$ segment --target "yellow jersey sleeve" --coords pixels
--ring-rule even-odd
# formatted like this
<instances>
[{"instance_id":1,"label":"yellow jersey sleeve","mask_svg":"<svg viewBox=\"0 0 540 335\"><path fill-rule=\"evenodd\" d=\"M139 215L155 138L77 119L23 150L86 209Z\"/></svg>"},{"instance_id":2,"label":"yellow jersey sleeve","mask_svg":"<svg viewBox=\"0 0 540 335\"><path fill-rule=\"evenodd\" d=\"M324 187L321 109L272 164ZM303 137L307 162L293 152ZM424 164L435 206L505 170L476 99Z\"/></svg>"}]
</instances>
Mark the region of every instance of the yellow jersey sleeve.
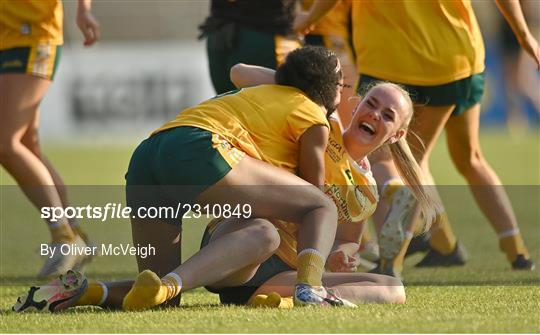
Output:
<instances>
[{"instance_id":1,"label":"yellow jersey sleeve","mask_svg":"<svg viewBox=\"0 0 540 335\"><path fill-rule=\"evenodd\" d=\"M391 2L376 0L352 1L353 42L357 60L357 68L360 73L387 80L411 85L432 86L445 84L483 72L485 54L483 41L478 23L469 0L457 0L453 1L439 0L420 1L396 0Z\"/></svg>"},{"instance_id":2,"label":"yellow jersey sleeve","mask_svg":"<svg viewBox=\"0 0 540 335\"><path fill-rule=\"evenodd\" d=\"M287 121L287 132L283 135L291 137L290 139L297 142L307 129L308 130L310 127L318 125L321 126L325 126L329 128L327 120L319 118L319 114L314 114L311 110L311 106L307 105L303 105L298 108L292 113L288 116ZM320 107L321 113L324 113L324 110Z\"/></svg>"},{"instance_id":3,"label":"yellow jersey sleeve","mask_svg":"<svg viewBox=\"0 0 540 335\"><path fill-rule=\"evenodd\" d=\"M255 87L238 90L206 101L196 106L183 111L175 118L152 133L155 134L164 130L181 126L190 126L200 128L218 134L235 147L250 156L295 173L297 168L299 151L299 139L308 128L317 125L329 126L322 108L308 98L299 90L292 87L276 85L262 85Z\"/></svg>"},{"instance_id":4,"label":"yellow jersey sleeve","mask_svg":"<svg viewBox=\"0 0 540 335\"><path fill-rule=\"evenodd\" d=\"M0 50L18 47L31 46L39 44L44 44L59 45L63 44L63 7L60 0L30 0L20 1L11 0L9 1L0 1Z\"/></svg>"}]
</instances>

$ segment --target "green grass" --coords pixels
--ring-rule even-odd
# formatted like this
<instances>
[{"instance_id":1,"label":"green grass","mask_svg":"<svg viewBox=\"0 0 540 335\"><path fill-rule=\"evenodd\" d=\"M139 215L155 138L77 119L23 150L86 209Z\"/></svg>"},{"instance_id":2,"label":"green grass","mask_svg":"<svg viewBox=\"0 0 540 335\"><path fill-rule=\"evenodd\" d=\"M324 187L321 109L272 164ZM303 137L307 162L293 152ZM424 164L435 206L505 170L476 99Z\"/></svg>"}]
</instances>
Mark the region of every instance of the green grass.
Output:
<instances>
[{"instance_id":1,"label":"green grass","mask_svg":"<svg viewBox=\"0 0 540 335\"><path fill-rule=\"evenodd\" d=\"M431 167L439 184L446 185L441 190L454 230L469 252L471 260L463 267L448 269L416 269L412 266L421 258L419 254L406 261L405 276L407 299L406 305L365 305L355 310L325 309L266 310L219 306L217 296L200 289L184 294L182 308L168 309L134 313L105 311L97 308L77 308L58 315L38 314L14 314L8 310L16 298L28 286L37 283L33 278L41 261L36 251L40 243L46 243L47 230L40 221L38 212L29 205L16 186L3 186L0 195L0 332L88 333L103 332L163 333L240 332L268 333L279 332L299 333L400 332L498 332L540 332L540 272L512 272L503 254L498 251L496 236L474 204L470 192L452 166L444 149L436 148ZM540 261L540 159L539 132L530 133L519 141L509 141L506 135L493 130L483 133L482 140L484 153L505 184L514 186L507 187L532 257ZM132 146L76 145L51 144L44 149L70 185L121 185ZM88 277L110 280L132 278L136 275L135 260L130 257L99 257L87 269ZM128 221L117 220L104 223L91 221L81 223L99 243L129 242L131 238ZM70 187L73 204L102 203L123 199L121 187ZM184 259L196 251L204 224L201 220L184 223L183 253ZM1 170L0 185L13 185L13 181Z\"/></svg>"}]
</instances>

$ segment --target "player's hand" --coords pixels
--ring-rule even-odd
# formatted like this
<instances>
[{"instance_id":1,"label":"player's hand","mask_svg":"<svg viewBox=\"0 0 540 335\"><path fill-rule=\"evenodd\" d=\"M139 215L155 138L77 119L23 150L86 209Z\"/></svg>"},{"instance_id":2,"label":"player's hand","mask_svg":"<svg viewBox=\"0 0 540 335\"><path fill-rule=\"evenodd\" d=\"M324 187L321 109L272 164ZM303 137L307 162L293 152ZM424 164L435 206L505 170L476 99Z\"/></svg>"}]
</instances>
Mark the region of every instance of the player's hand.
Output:
<instances>
[{"instance_id":1,"label":"player's hand","mask_svg":"<svg viewBox=\"0 0 540 335\"><path fill-rule=\"evenodd\" d=\"M297 13L293 22L293 24L292 28L295 33L302 36L309 34L314 28L314 25L309 22L309 13L306 11L302 11L298 13Z\"/></svg>"},{"instance_id":2,"label":"player's hand","mask_svg":"<svg viewBox=\"0 0 540 335\"><path fill-rule=\"evenodd\" d=\"M81 31L84 36L84 46L90 46L100 39L100 27L98 22L89 10L79 9L77 12L77 16L76 21L77 25Z\"/></svg>"},{"instance_id":3,"label":"player's hand","mask_svg":"<svg viewBox=\"0 0 540 335\"><path fill-rule=\"evenodd\" d=\"M537 41L536 40L532 34L528 33L524 38L518 39L519 42L524 51L532 57L537 67L537 70L540 70L540 48Z\"/></svg>"},{"instance_id":4,"label":"player's hand","mask_svg":"<svg viewBox=\"0 0 540 335\"><path fill-rule=\"evenodd\" d=\"M345 254L345 252L341 250L338 250L331 253L328 257L326 264L326 268L331 272L356 272L359 261L354 257Z\"/></svg>"}]
</instances>

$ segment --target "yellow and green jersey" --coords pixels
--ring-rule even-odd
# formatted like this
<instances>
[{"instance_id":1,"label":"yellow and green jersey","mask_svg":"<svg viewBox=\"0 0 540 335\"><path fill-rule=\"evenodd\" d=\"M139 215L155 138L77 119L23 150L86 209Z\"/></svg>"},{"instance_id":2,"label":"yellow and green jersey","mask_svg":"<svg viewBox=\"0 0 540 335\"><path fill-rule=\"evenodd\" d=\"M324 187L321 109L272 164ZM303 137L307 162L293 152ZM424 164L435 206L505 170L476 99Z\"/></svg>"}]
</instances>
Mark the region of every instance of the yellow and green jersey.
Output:
<instances>
[{"instance_id":1,"label":"yellow and green jersey","mask_svg":"<svg viewBox=\"0 0 540 335\"><path fill-rule=\"evenodd\" d=\"M432 86L450 83L484 71L485 50L479 26L469 0L456 0L452 1L438 0L421 1L399 0L390 1L372 0L352 1L353 39L357 61L357 68L360 73L387 80L411 85Z\"/></svg>"},{"instance_id":2,"label":"yellow and green jersey","mask_svg":"<svg viewBox=\"0 0 540 335\"><path fill-rule=\"evenodd\" d=\"M344 144L341 129L337 120L330 119L331 131L325 157L325 184L324 191L335 203L338 210L338 224L345 224L363 221L371 217L377 206L378 198L376 183L370 171L368 160L356 164L347 153ZM277 229L281 239L280 245L275 254L290 266L296 269L297 242L298 224L277 220L273 222Z\"/></svg>"},{"instance_id":3,"label":"yellow and green jersey","mask_svg":"<svg viewBox=\"0 0 540 335\"><path fill-rule=\"evenodd\" d=\"M60 0L14 0L4 1L0 1L0 50L8 49L18 47L33 46L41 44L58 45L63 44L63 7Z\"/></svg>"},{"instance_id":4,"label":"yellow and green jersey","mask_svg":"<svg viewBox=\"0 0 540 335\"><path fill-rule=\"evenodd\" d=\"M301 91L292 87L276 85L262 85L230 92L204 102L194 107L185 110L178 114L176 118L156 130L153 134L169 129L182 126L190 126L204 129L218 135L223 138L233 146L250 156L295 173L298 165L299 147L299 140L305 131L311 127L317 125L329 126L324 110L310 99Z\"/></svg>"}]
</instances>

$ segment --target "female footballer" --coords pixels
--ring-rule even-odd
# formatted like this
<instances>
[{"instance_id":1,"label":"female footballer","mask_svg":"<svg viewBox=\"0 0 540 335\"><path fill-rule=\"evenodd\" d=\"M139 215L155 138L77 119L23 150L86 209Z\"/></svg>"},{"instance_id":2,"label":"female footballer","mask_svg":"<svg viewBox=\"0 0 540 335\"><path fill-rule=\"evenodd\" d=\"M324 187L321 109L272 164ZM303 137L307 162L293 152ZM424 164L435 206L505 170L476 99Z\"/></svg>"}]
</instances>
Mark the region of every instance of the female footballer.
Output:
<instances>
[{"instance_id":1,"label":"female footballer","mask_svg":"<svg viewBox=\"0 0 540 335\"><path fill-rule=\"evenodd\" d=\"M0 163L14 178L30 201L38 208L45 207L62 207L69 206L64 183L57 171L40 149L38 135L40 111L39 106L53 79L57 68L63 42L63 8L60 0L49 1L32 0L28 1L4 1L0 13L0 90L2 97L0 108ZM63 218L55 222L47 222L53 244L70 243L85 244L86 236L76 224ZM90 46L99 39L99 24L90 12L91 0L78 0L77 24L84 36L84 46ZM81 258L73 256L63 256L59 253L54 257L47 259L38 274L39 279L58 275L81 263Z\"/></svg>"},{"instance_id":2,"label":"female footballer","mask_svg":"<svg viewBox=\"0 0 540 335\"><path fill-rule=\"evenodd\" d=\"M442 131L446 130L448 148L452 161L469 185L476 202L498 235L500 248L506 255L513 269L531 270L535 267L522 238L512 206L499 178L482 155L479 139L480 102L484 89L484 47L480 30L470 0L425 2L413 1L395 1L391 6L375 1L353 1L353 42L357 58L357 68L360 74L359 88L381 79L403 84L415 95L416 105L411 131L419 137L425 148L413 137L408 138L414 154L430 183L434 183L429 170L429 157ZM430 250L418 266L447 266L464 264L466 257L449 224L447 215L442 211L431 231ZM527 26L518 1L497 0L497 4L522 47L540 68L540 48ZM399 177L388 155L382 151L373 156L375 177L383 185ZM296 31L303 31L333 6L337 1L317 1L307 15L299 16L295 24ZM407 203L409 199L387 196L401 203ZM393 260L388 260L389 269L382 271L392 273Z\"/></svg>"}]
</instances>

